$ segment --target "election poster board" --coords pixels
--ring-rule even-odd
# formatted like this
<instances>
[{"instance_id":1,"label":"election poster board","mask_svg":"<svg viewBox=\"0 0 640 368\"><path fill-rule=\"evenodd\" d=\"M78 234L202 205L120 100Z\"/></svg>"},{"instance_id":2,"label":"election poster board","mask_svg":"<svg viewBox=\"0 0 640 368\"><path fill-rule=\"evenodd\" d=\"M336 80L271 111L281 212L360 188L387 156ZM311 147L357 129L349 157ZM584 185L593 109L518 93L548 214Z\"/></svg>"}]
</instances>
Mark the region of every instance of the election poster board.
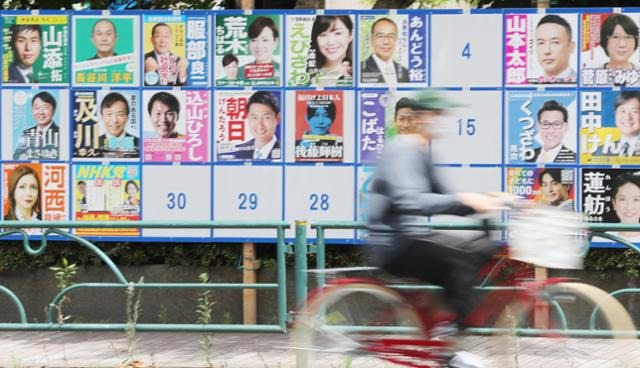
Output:
<instances>
[{"instance_id":1,"label":"election poster board","mask_svg":"<svg viewBox=\"0 0 640 368\"><path fill-rule=\"evenodd\" d=\"M2 75L3 85L29 85L33 84L52 85L69 85L69 16L60 14L56 15L51 15L2 15L2 22Z\"/></svg>"},{"instance_id":2,"label":"election poster board","mask_svg":"<svg viewBox=\"0 0 640 368\"><path fill-rule=\"evenodd\" d=\"M423 88L438 88L455 106L437 118L436 137L427 146L442 182L451 191L504 191L544 204L585 213L593 222L634 223L633 209L624 210L616 178L633 177L640 164L640 13L632 9L553 9L540 12L519 9L338 11L145 11L130 13L102 11L2 12L3 53L0 116L0 177L3 182L3 216L44 220L280 221L367 220L367 197L373 189L373 175L386 143L418 121L420 114L412 109L412 101ZM83 236L140 241L165 239L274 242L275 229L113 229L79 229ZM11 210L11 177L30 168L36 194ZM326 233L330 242L364 242L363 231L339 230ZM458 219L435 216L424 221L454 221Z\"/></svg>"}]
</instances>

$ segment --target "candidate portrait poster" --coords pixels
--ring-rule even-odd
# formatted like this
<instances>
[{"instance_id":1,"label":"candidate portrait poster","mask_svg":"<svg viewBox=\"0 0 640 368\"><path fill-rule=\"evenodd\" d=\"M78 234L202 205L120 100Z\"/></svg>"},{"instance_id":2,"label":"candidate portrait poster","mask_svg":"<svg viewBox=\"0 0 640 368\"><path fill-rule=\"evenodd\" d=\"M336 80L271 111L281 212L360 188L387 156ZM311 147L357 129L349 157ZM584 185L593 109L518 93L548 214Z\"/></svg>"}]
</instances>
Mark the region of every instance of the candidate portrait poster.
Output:
<instances>
[{"instance_id":1,"label":"candidate portrait poster","mask_svg":"<svg viewBox=\"0 0 640 368\"><path fill-rule=\"evenodd\" d=\"M581 103L580 135L581 147L581 163L586 164L640 164L640 143L638 138L640 134L640 91L634 90L615 91L611 90L600 90L596 91L582 91L580 95Z\"/></svg>"},{"instance_id":2,"label":"candidate portrait poster","mask_svg":"<svg viewBox=\"0 0 640 368\"><path fill-rule=\"evenodd\" d=\"M69 25L68 16L64 15L3 15L2 20L3 49L2 54L2 80L4 84L30 84L63 85L69 83Z\"/></svg>"},{"instance_id":3,"label":"candidate portrait poster","mask_svg":"<svg viewBox=\"0 0 640 368\"><path fill-rule=\"evenodd\" d=\"M2 93L2 116L4 127L2 138L3 148L3 158L8 159L25 161L44 160L64 160L68 158L69 140L69 106L68 91L60 89L4 89Z\"/></svg>"},{"instance_id":4,"label":"candidate portrait poster","mask_svg":"<svg viewBox=\"0 0 640 368\"><path fill-rule=\"evenodd\" d=\"M244 15L237 14L233 15L215 15L215 39L214 43L215 81L215 86L238 86L277 87L282 85L282 16L274 14L264 14Z\"/></svg>"},{"instance_id":5,"label":"candidate portrait poster","mask_svg":"<svg viewBox=\"0 0 640 368\"><path fill-rule=\"evenodd\" d=\"M73 16L73 84L83 86L140 86L139 75L140 60L139 43L139 18L135 16L121 16L112 15L108 17L96 16L80 16Z\"/></svg>"},{"instance_id":6,"label":"candidate portrait poster","mask_svg":"<svg viewBox=\"0 0 640 368\"><path fill-rule=\"evenodd\" d=\"M638 28L640 24L640 13L582 13L581 66L581 85L587 87L628 86L640 86L640 53L638 49Z\"/></svg>"},{"instance_id":7,"label":"candidate portrait poster","mask_svg":"<svg viewBox=\"0 0 640 368\"><path fill-rule=\"evenodd\" d=\"M344 99L343 91L295 91L295 162L342 162L344 157L344 141L343 128L344 118L343 114L344 108L343 103Z\"/></svg>"},{"instance_id":8,"label":"candidate portrait poster","mask_svg":"<svg viewBox=\"0 0 640 368\"><path fill-rule=\"evenodd\" d=\"M209 127L210 123L209 106L209 92L205 90L144 90L143 95L143 157L145 162L209 162Z\"/></svg>"},{"instance_id":9,"label":"candidate portrait poster","mask_svg":"<svg viewBox=\"0 0 640 368\"><path fill-rule=\"evenodd\" d=\"M583 168L582 173L582 210L589 222L604 223L636 224L640 223L640 171L636 169L625 169ZM627 240L640 243L640 232L609 232Z\"/></svg>"},{"instance_id":10,"label":"candidate portrait poster","mask_svg":"<svg viewBox=\"0 0 640 368\"><path fill-rule=\"evenodd\" d=\"M427 17L423 15L392 14L388 15L359 15L359 73L360 85L368 87L407 86L426 86L427 80Z\"/></svg>"},{"instance_id":11,"label":"candidate portrait poster","mask_svg":"<svg viewBox=\"0 0 640 368\"><path fill-rule=\"evenodd\" d=\"M118 159L136 159L140 157L140 96L137 90L102 90L73 90L71 95L73 110L73 157L91 159L113 158Z\"/></svg>"},{"instance_id":12,"label":"candidate portrait poster","mask_svg":"<svg viewBox=\"0 0 640 368\"><path fill-rule=\"evenodd\" d=\"M515 86L521 85L544 84L577 85L577 72L578 16L574 14L505 14L505 54L504 58L505 84Z\"/></svg>"},{"instance_id":13,"label":"candidate portrait poster","mask_svg":"<svg viewBox=\"0 0 640 368\"><path fill-rule=\"evenodd\" d=\"M355 17L351 15L326 15L292 15L287 18L287 86L295 87L300 86L342 86L349 87L354 85L353 74L354 69L355 33Z\"/></svg>"},{"instance_id":14,"label":"candidate portrait poster","mask_svg":"<svg viewBox=\"0 0 640 368\"><path fill-rule=\"evenodd\" d=\"M282 97L280 91L217 91L215 95L216 129L215 135L216 143L216 156L218 161L232 161L236 160L247 161L282 161Z\"/></svg>"},{"instance_id":15,"label":"candidate portrait poster","mask_svg":"<svg viewBox=\"0 0 640 368\"><path fill-rule=\"evenodd\" d=\"M140 221L140 194L141 190L140 169L138 165L116 164L103 165L97 164L75 164L74 169L73 183L74 201L74 220L79 221ZM137 236L141 233L139 229L106 228L101 229L77 229L76 234L82 236Z\"/></svg>"},{"instance_id":16,"label":"candidate portrait poster","mask_svg":"<svg viewBox=\"0 0 640 368\"><path fill-rule=\"evenodd\" d=\"M577 145L576 141L577 123L577 91L558 91L548 90L546 91L507 91L505 96L506 108L505 112L507 132L506 152L508 163L513 164L536 163L563 163L567 164L576 163Z\"/></svg>"},{"instance_id":17,"label":"candidate portrait poster","mask_svg":"<svg viewBox=\"0 0 640 368\"><path fill-rule=\"evenodd\" d=\"M143 50L144 86L204 86L208 85L209 69L208 23L206 16L168 15L143 15Z\"/></svg>"},{"instance_id":18,"label":"candidate portrait poster","mask_svg":"<svg viewBox=\"0 0 640 368\"><path fill-rule=\"evenodd\" d=\"M507 167L506 187L506 191L515 196L526 199L531 200L540 205L552 206L571 211L575 210L575 169L551 167L543 168L525 168Z\"/></svg>"},{"instance_id":19,"label":"candidate portrait poster","mask_svg":"<svg viewBox=\"0 0 640 368\"><path fill-rule=\"evenodd\" d=\"M2 165L3 179L2 189L3 197L3 220L8 221L66 221L68 217L68 192L67 188L68 178L68 165L48 163L44 164L34 163L6 163ZM41 229L28 229L27 233L39 233Z\"/></svg>"}]
</instances>

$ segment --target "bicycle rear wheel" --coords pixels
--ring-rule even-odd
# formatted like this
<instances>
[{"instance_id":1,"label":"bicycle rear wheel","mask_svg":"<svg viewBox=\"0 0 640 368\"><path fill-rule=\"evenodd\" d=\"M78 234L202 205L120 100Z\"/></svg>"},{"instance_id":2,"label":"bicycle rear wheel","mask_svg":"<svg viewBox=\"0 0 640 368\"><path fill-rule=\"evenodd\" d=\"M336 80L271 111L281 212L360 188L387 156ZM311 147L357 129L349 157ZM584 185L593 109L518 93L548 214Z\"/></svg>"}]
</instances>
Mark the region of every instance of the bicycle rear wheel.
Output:
<instances>
[{"instance_id":1,"label":"bicycle rear wheel","mask_svg":"<svg viewBox=\"0 0 640 368\"><path fill-rule=\"evenodd\" d=\"M612 367L627 367L629 362L623 359L605 355L613 345L620 345L619 349L633 349L637 347L632 340L636 339L635 328L631 318L622 304L603 290L587 284L570 282L549 285L538 295L549 302L550 317L547 328L534 332L533 310L535 303L534 297L526 301L521 300L508 304L494 326L500 330L493 341L494 351L493 355L500 367L516 367L520 364L526 365L526 361L535 357L536 361L548 360L548 366ZM593 310L597 308L595 326L589 326L589 320ZM550 338L545 340L538 337L518 337L518 335L534 335Z\"/></svg>"},{"instance_id":2,"label":"bicycle rear wheel","mask_svg":"<svg viewBox=\"0 0 640 368\"><path fill-rule=\"evenodd\" d=\"M297 367L386 367L419 363L421 367L440 367L440 360L447 344L443 341L430 341L425 338L420 317L412 306L407 303L401 294L384 286L364 283L354 283L327 287L309 299L304 308L296 315L293 335L293 346L296 351Z\"/></svg>"}]
</instances>

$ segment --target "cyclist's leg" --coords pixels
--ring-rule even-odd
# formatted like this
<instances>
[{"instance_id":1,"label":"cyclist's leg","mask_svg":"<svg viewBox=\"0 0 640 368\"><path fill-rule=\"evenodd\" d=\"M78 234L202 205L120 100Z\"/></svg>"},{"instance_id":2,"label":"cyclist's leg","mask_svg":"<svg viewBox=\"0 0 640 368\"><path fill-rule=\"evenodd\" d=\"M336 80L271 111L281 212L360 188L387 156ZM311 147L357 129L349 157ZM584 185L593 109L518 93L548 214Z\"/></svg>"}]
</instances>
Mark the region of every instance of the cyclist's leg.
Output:
<instances>
[{"instance_id":1,"label":"cyclist's leg","mask_svg":"<svg viewBox=\"0 0 640 368\"><path fill-rule=\"evenodd\" d=\"M475 304L472 290L476 274L489 254L484 245L477 242L488 242L483 239L471 242L459 237L435 232L431 235L422 239L410 238L399 238L400 250L384 264L380 267L388 272L397 276L415 278L442 286L445 290L445 296L447 301L457 314L459 322L474 309ZM471 252L464 249L483 249L483 252Z\"/></svg>"}]
</instances>

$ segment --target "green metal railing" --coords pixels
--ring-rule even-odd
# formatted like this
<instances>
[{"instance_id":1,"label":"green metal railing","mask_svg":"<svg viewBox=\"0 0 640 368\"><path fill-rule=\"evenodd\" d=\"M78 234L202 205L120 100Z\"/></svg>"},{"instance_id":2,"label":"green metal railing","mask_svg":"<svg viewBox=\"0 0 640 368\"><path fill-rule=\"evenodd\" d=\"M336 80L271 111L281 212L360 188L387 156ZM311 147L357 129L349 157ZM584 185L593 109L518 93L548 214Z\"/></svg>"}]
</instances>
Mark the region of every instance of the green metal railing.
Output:
<instances>
[{"instance_id":1,"label":"green metal railing","mask_svg":"<svg viewBox=\"0 0 640 368\"><path fill-rule=\"evenodd\" d=\"M306 237L306 222L296 223L296 262L295 267L296 279L295 290L296 305L301 306L304 302L308 292L308 288L306 275L308 271L307 256L308 249L316 253L316 270L325 270L326 257L325 231L331 229L345 229L366 230L366 224L358 222L343 221L314 222L309 226L316 231L316 245L307 244ZM587 330L568 329L566 314L558 302L548 297L547 299L557 313L562 330L521 329L518 333L525 335L540 335L544 333L562 333L573 336L611 336L610 331L596 331L597 313L599 309L597 305L592 311ZM588 228L590 232L589 238L602 237L619 243L640 254L640 248L634 244L618 236L606 233L605 231L640 231L640 225L632 224L589 224ZM486 230L488 225L490 230L505 230L507 225L504 223L484 224L466 221L462 222L447 223L435 222L419 224L414 225L439 230ZM433 290L441 290L439 286L427 285L393 285L392 287L401 289L406 288ZM608 293L614 297L627 294L640 294L640 288L627 288ZM323 287L326 283L324 272L316 272L316 282L318 287ZM469 331L475 333L495 333L500 331L493 328L474 328ZM505 287L488 286L486 278L476 289L490 291ZM640 337L640 329L634 333ZM585 255L589 249L585 248ZM516 287L506 287L512 289Z\"/></svg>"},{"instance_id":2,"label":"green metal railing","mask_svg":"<svg viewBox=\"0 0 640 368\"><path fill-rule=\"evenodd\" d=\"M59 236L73 240L99 257L109 268L114 275L117 282L111 283L76 283L60 291L53 299L49 306L46 323L29 323L23 304L13 292L5 287L0 286L0 294L6 295L16 307L20 318L20 323L0 323L0 330L111 330L124 331L127 327L127 323L54 323L55 307L68 292L80 289L125 289L131 285L136 289L149 289L153 288L174 289L277 289L277 324L255 324L243 325L221 324L162 324L136 323L136 329L142 331L199 331L286 332L287 313L285 251L284 230L290 227L288 223L280 222L190 221L192 222L160 221L136 221L128 222L106 221L70 221L52 222L30 221L26 222L10 221L0 221L0 228L13 229L0 233L0 239L12 235L21 235L24 251L33 256L41 255L47 249L51 235L58 237L54 240L61 240ZM167 229L228 228L274 229L276 233L277 271L277 283L133 283L128 281L119 269L104 252L90 242L69 232L60 230L71 228L162 228ZM34 249L29 242L29 236L23 229L26 228L47 229L42 232L40 247Z\"/></svg>"}]
</instances>

